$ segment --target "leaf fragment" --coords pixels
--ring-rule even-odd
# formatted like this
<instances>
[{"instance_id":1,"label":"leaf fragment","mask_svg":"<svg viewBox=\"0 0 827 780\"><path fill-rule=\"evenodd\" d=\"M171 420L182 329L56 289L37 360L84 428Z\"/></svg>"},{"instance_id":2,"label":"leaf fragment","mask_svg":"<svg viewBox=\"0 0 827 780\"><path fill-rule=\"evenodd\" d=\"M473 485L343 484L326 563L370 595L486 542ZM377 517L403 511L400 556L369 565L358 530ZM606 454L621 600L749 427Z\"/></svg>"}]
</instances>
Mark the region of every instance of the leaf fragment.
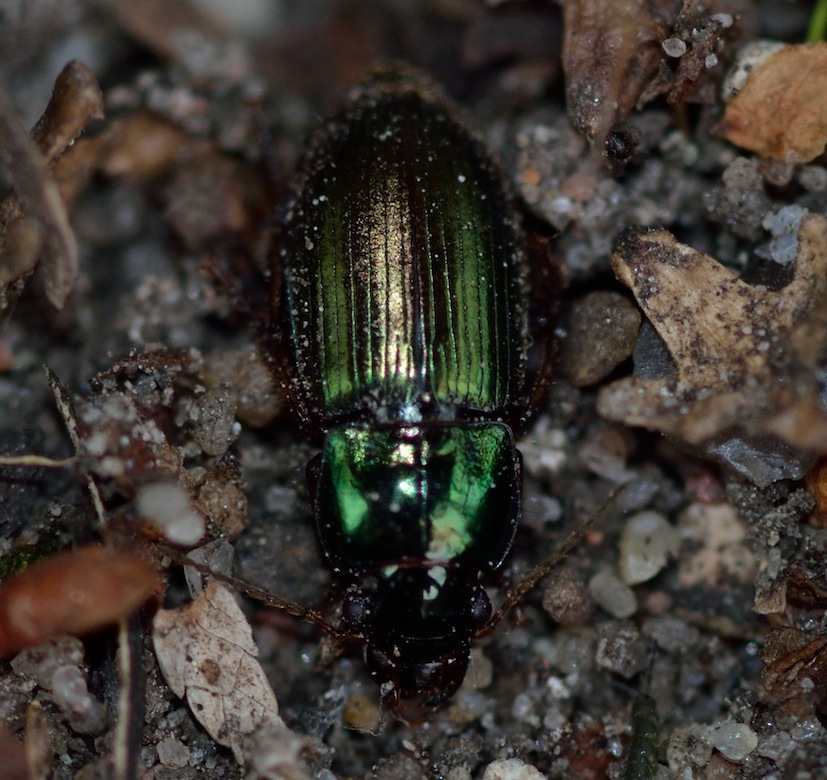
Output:
<instances>
[{"instance_id":1,"label":"leaf fragment","mask_svg":"<svg viewBox=\"0 0 827 780\"><path fill-rule=\"evenodd\" d=\"M153 641L159 665L167 683L176 695L186 699L195 717L217 743L231 748L238 762L244 765L255 736L272 729L289 733L279 715L276 697L257 658L257 649L247 620L230 592L219 583L211 582L194 602L177 610L160 610L153 621Z\"/></svg>"},{"instance_id":2,"label":"leaf fragment","mask_svg":"<svg viewBox=\"0 0 827 780\"><path fill-rule=\"evenodd\" d=\"M823 99L827 91L827 41L813 44L788 45L782 48L753 70L742 90L728 102L720 129L721 135L734 144L764 156L790 163L804 163L813 160L824 152L827 141L827 102Z\"/></svg>"}]
</instances>

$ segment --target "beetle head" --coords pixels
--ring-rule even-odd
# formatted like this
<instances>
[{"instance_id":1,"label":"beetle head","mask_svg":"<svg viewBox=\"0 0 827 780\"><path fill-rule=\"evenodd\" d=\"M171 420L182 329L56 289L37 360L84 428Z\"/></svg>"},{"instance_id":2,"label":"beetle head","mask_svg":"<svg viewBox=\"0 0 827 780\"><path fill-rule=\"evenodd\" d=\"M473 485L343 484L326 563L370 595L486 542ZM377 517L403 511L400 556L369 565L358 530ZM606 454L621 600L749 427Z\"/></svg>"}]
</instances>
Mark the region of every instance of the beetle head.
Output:
<instances>
[{"instance_id":1,"label":"beetle head","mask_svg":"<svg viewBox=\"0 0 827 780\"><path fill-rule=\"evenodd\" d=\"M471 638L485 623L490 613L490 604L483 590L476 582L476 574L436 567L400 569L380 581L365 629L365 659L369 672L379 685L385 703L397 717L408 723L417 723L453 696L463 681L468 666Z\"/></svg>"}]
</instances>

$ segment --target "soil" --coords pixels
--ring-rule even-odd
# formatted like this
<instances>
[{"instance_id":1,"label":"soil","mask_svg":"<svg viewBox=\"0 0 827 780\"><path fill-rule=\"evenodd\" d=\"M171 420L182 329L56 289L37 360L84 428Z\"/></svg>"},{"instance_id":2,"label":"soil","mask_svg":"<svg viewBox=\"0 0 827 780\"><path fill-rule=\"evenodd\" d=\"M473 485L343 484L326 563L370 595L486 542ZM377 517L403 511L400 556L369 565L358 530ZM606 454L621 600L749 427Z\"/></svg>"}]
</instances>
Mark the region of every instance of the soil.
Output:
<instances>
[{"instance_id":1,"label":"soil","mask_svg":"<svg viewBox=\"0 0 827 780\"><path fill-rule=\"evenodd\" d=\"M125 754L144 778L314 777L319 778L693 778L708 780L827 776L825 517L827 476L818 437L803 434L824 424L824 277L817 264L827 251L827 180L824 151L805 161L771 159L724 140L722 83L743 44L766 38L796 45L805 39L810 2L650 2L620 24L607 2L525 2L320 0L266 4L34 0L24 4L0 1L0 80L26 129L35 126L67 61L81 59L101 86L105 119L65 97L61 104L86 131L51 162L77 246L77 272L71 271L71 248L46 241L49 258L10 242L11 211L3 211L5 265L31 257L34 273L3 272L5 310L0 338L0 453L81 459L56 468L35 463L0 466L0 563L4 577L68 549L95 542L145 553L164 569L163 585L130 622L134 699L124 700L116 630L104 626L78 640L53 639L0 661L1 754L29 766L30 777L130 777L114 760ZM279 597L335 615L338 601L315 532L305 474L319 443L297 420L276 380L279 337L266 329L268 297L261 274L278 241L295 169L309 134L372 67L401 60L440 82L471 129L486 141L516 193L538 253L560 279L559 367L519 444L524 460L523 520L507 564L486 584L495 604L591 517L580 543L491 633L475 642L469 676L452 702L418 726L406 726L385 713L356 648L341 648L315 626L239 595L285 727L307 738L295 744L280 733L232 752L227 739L213 739L163 679L152 639L153 613L186 605L195 576L150 545L207 535L202 562ZM816 279L793 301L789 327L767 323L774 363L752 359L761 342L721 341L714 387L695 368L709 362L712 324L676 318L682 287L698 284L713 299L721 278L746 281L758 312L775 312L805 267ZM664 255L688 247L710 257L670 288L676 306L656 306L616 269L650 239L633 228L659 228ZM674 389L676 376L690 385L673 396L690 410L640 421L612 386L632 378ZM194 502L175 529L145 522L148 484L181 483ZM21 180L3 130L0 194L35 192L39 177ZM608 32L645 30L630 50L606 45ZM75 401L59 410L44 364ZM779 244L778 214L794 222L792 246ZM134 730L132 746L115 728L126 706ZM640 774L623 773L629 753L643 755ZM724 410L703 405L708 396L736 399ZM60 599L59 589L32 589L32 599ZM582 102L591 89L606 109L594 112Z\"/></svg>"}]
</instances>

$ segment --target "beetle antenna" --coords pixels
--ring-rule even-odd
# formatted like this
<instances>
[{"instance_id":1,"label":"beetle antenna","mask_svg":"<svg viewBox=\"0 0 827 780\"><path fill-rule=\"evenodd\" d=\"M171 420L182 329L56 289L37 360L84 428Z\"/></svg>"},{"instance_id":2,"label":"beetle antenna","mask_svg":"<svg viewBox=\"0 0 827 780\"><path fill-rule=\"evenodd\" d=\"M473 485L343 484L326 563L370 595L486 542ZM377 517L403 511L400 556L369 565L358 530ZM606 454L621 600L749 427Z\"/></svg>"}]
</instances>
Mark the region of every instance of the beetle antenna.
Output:
<instances>
[{"instance_id":1,"label":"beetle antenna","mask_svg":"<svg viewBox=\"0 0 827 780\"><path fill-rule=\"evenodd\" d=\"M603 504L588 518L566 537L562 544L557 547L552 554L540 563L509 592L500 606L481 630L477 636L486 635L492 631L512 608L521 602L529 591L543 579L574 549L581 543L592 526L604 518L618 497L629 483L627 482L615 488Z\"/></svg>"},{"instance_id":2,"label":"beetle antenna","mask_svg":"<svg viewBox=\"0 0 827 780\"><path fill-rule=\"evenodd\" d=\"M254 600L307 622L320 628L335 640L342 642L352 642L354 638L353 634L342 630L332 624L321 614L315 610L307 608L297 603L271 593L266 590L250 584L245 581L213 570L209 566L194 560L177 550L164 545L156 544L155 548L163 555L171 559L179 565L192 567L200 573L229 586L235 590Z\"/></svg>"}]
</instances>

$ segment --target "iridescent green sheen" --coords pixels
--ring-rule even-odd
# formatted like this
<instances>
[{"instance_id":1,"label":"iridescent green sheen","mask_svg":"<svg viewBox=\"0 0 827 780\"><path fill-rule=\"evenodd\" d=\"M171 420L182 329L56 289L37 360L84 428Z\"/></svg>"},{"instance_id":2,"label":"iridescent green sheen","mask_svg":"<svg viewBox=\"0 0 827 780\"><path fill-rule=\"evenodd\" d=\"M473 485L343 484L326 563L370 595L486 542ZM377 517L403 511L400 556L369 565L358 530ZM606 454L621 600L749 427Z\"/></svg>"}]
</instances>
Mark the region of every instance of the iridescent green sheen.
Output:
<instances>
[{"instance_id":1,"label":"iridescent green sheen","mask_svg":"<svg viewBox=\"0 0 827 780\"><path fill-rule=\"evenodd\" d=\"M316 520L324 552L347 591L347 608L342 610L347 630L364 642L366 664L392 708L411 721L449 697L459 687L467 667L471 637L482 627L491 609L479 576L500 566L512 542L520 512L521 466L511 430L501 419L524 419L527 404L526 375L528 343L526 263L510 196L481 145L452 116L444 101L419 77L398 68L381 75L356 91L345 109L328 122L313 139L284 229L283 275L277 297L279 317L288 325L291 398L302 420L327 433L318 471L311 482Z\"/></svg>"},{"instance_id":2,"label":"iridescent green sheen","mask_svg":"<svg viewBox=\"0 0 827 780\"><path fill-rule=\"evenodd\" d=\"M522 404L527 346L525 267L507 194L480 144L414 81L386 77L364 86L347 110L326 125L314 141L299 194L289 215L285 254L286 304L305 414L311 417L349 416L354 408L381 407L393 410L431 404L444 408L495 412Z\"/></svg>"},{"instance_id":3,"label":"iridescent green sheen","mask_svg":"<svg viewBox=\"0 0 827 780\"><path fill-rule=\"evenodd\" d=\"M412 561L421 566L467 565L477 570L492 570L500 564L510 545L519 508L520 482L511 429L500 423L469 423L460 425L392 426L347 425L330 431L323 450L316 511L327 553L335 569L378 569Z\"/></svg>"}]
</instances>

